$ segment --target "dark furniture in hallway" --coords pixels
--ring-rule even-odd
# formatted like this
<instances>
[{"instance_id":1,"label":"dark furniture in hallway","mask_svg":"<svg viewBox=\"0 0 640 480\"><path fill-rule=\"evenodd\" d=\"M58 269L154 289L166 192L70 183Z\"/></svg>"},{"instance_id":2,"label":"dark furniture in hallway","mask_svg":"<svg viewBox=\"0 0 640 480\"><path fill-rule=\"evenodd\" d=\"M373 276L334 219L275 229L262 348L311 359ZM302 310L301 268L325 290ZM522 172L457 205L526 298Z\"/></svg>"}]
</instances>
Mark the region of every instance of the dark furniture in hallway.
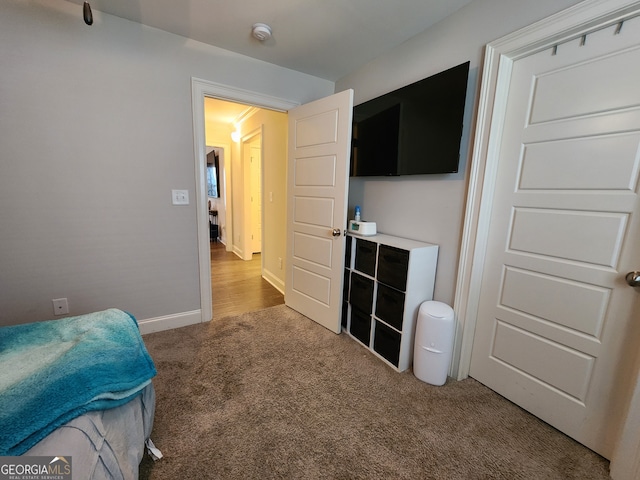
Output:
<instances>
[{"instance_id":1,"label":"dark furniture in hallway","mask_svg":"<svg viewBox=\"0 0 640 480\"><path fill-rule=\"evenodd\" d=\"M217 242L219 236L218 215L217 210L209 210L210 230L210 241Z\"/></svg>"}]
</instances>

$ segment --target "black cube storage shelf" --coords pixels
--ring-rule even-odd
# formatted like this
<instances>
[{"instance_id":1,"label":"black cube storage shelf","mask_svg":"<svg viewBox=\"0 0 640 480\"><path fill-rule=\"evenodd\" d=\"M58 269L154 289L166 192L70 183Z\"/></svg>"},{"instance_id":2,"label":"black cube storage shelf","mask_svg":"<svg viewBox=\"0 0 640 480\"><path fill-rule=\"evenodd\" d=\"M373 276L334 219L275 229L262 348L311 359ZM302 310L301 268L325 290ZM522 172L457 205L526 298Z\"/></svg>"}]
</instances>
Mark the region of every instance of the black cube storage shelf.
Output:
<instances>
[{"instance_id":1,"label":"black cube storage shelf","mask_svg":"<svg viewBox=\"0 0 640 480\"><path fill-rule=\"evenodd\" d=\"M421 242L383 234L366 237L354 235L348 235L346 246L342 325L350 335L397 371L403 371L411 366L412 359L416 317L421 303L432 299L437 261L438 245Z\"/></svg>"}]
</instances>

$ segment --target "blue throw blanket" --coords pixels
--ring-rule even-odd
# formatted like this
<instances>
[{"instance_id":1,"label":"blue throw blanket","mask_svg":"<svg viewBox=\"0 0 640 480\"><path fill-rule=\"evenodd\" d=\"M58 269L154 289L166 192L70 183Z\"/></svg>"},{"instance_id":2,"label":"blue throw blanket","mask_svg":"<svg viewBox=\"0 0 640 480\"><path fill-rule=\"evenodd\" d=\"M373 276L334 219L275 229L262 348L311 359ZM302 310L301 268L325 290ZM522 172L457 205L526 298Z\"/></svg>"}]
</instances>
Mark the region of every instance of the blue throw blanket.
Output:
<instances>
[{"instance_id":1,"label":"blue throw blanket","mask_svg":"<svg viewBox=\"0 0 640 480\"><path fill-rule=\"evenodd\" d=\"M140 393L156 373L155 367L144 345L135 318L117 308L99 312L56 320L0 328L0 456L20 455L58 427L85 412L116 407L125 403Z\"/></svg>"}]
</instances>

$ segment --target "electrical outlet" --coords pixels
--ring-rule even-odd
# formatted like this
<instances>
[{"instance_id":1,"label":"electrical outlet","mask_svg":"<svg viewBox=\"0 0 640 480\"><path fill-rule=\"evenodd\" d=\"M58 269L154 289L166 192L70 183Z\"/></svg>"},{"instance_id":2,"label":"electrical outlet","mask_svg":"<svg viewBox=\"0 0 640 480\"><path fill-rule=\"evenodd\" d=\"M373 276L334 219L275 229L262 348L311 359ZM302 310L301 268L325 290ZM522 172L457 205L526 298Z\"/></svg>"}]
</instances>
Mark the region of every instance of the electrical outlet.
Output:
<instances>
[{"instance_id":1,"label":"electrical outlet","mask_svg":"<svg viewBox=\"0 0 640 480\"><path fill-rule=\"evenodd\" d=\"M67 298L59 298L57 299L52 299L53 307L53 311L54 315L61 315L68 314L69 310Z\"/></svg>"},{"instance_id":2,"label":"electrical outlet","mask_svg":"<svg viewBox=\"0 0 640 480\"><path fill-rule=\"evenodd\" d=\"M282 271L283 266L283 262L281 257L278 258L279 265L279 269L281 269Z\"/></svg>"}]
</instances>

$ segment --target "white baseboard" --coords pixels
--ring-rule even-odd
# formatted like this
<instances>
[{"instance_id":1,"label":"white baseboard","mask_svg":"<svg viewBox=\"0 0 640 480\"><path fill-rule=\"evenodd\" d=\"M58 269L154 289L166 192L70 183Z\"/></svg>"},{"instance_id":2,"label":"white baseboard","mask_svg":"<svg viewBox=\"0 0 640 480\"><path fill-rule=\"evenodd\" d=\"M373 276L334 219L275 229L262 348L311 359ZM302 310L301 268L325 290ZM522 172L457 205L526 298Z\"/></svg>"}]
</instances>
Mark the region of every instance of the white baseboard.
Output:
<instances>
[{"instance_id":1,"label":"white baseboard","mask_svg":"<svg viewBox=\"0 0 640 480\"><path fill-rule=\"evenodd\" d=\"M264 268L263 274L263 278L268 282L281 293L284 295L285 288L284 281L280 279L268 270Z\"/></svg>"},{"instance_id":2,"label":"white baseboard","mask_svg":"<svg viewBox=\"0 0 640 480\"><path fill-rule=\"evenodd\" d=\"M193 311L185 312L158 317L138 321L139 328L142 335L177 328L203 322L201 310L195 310Z\"/></svg>"}]
</instances>

